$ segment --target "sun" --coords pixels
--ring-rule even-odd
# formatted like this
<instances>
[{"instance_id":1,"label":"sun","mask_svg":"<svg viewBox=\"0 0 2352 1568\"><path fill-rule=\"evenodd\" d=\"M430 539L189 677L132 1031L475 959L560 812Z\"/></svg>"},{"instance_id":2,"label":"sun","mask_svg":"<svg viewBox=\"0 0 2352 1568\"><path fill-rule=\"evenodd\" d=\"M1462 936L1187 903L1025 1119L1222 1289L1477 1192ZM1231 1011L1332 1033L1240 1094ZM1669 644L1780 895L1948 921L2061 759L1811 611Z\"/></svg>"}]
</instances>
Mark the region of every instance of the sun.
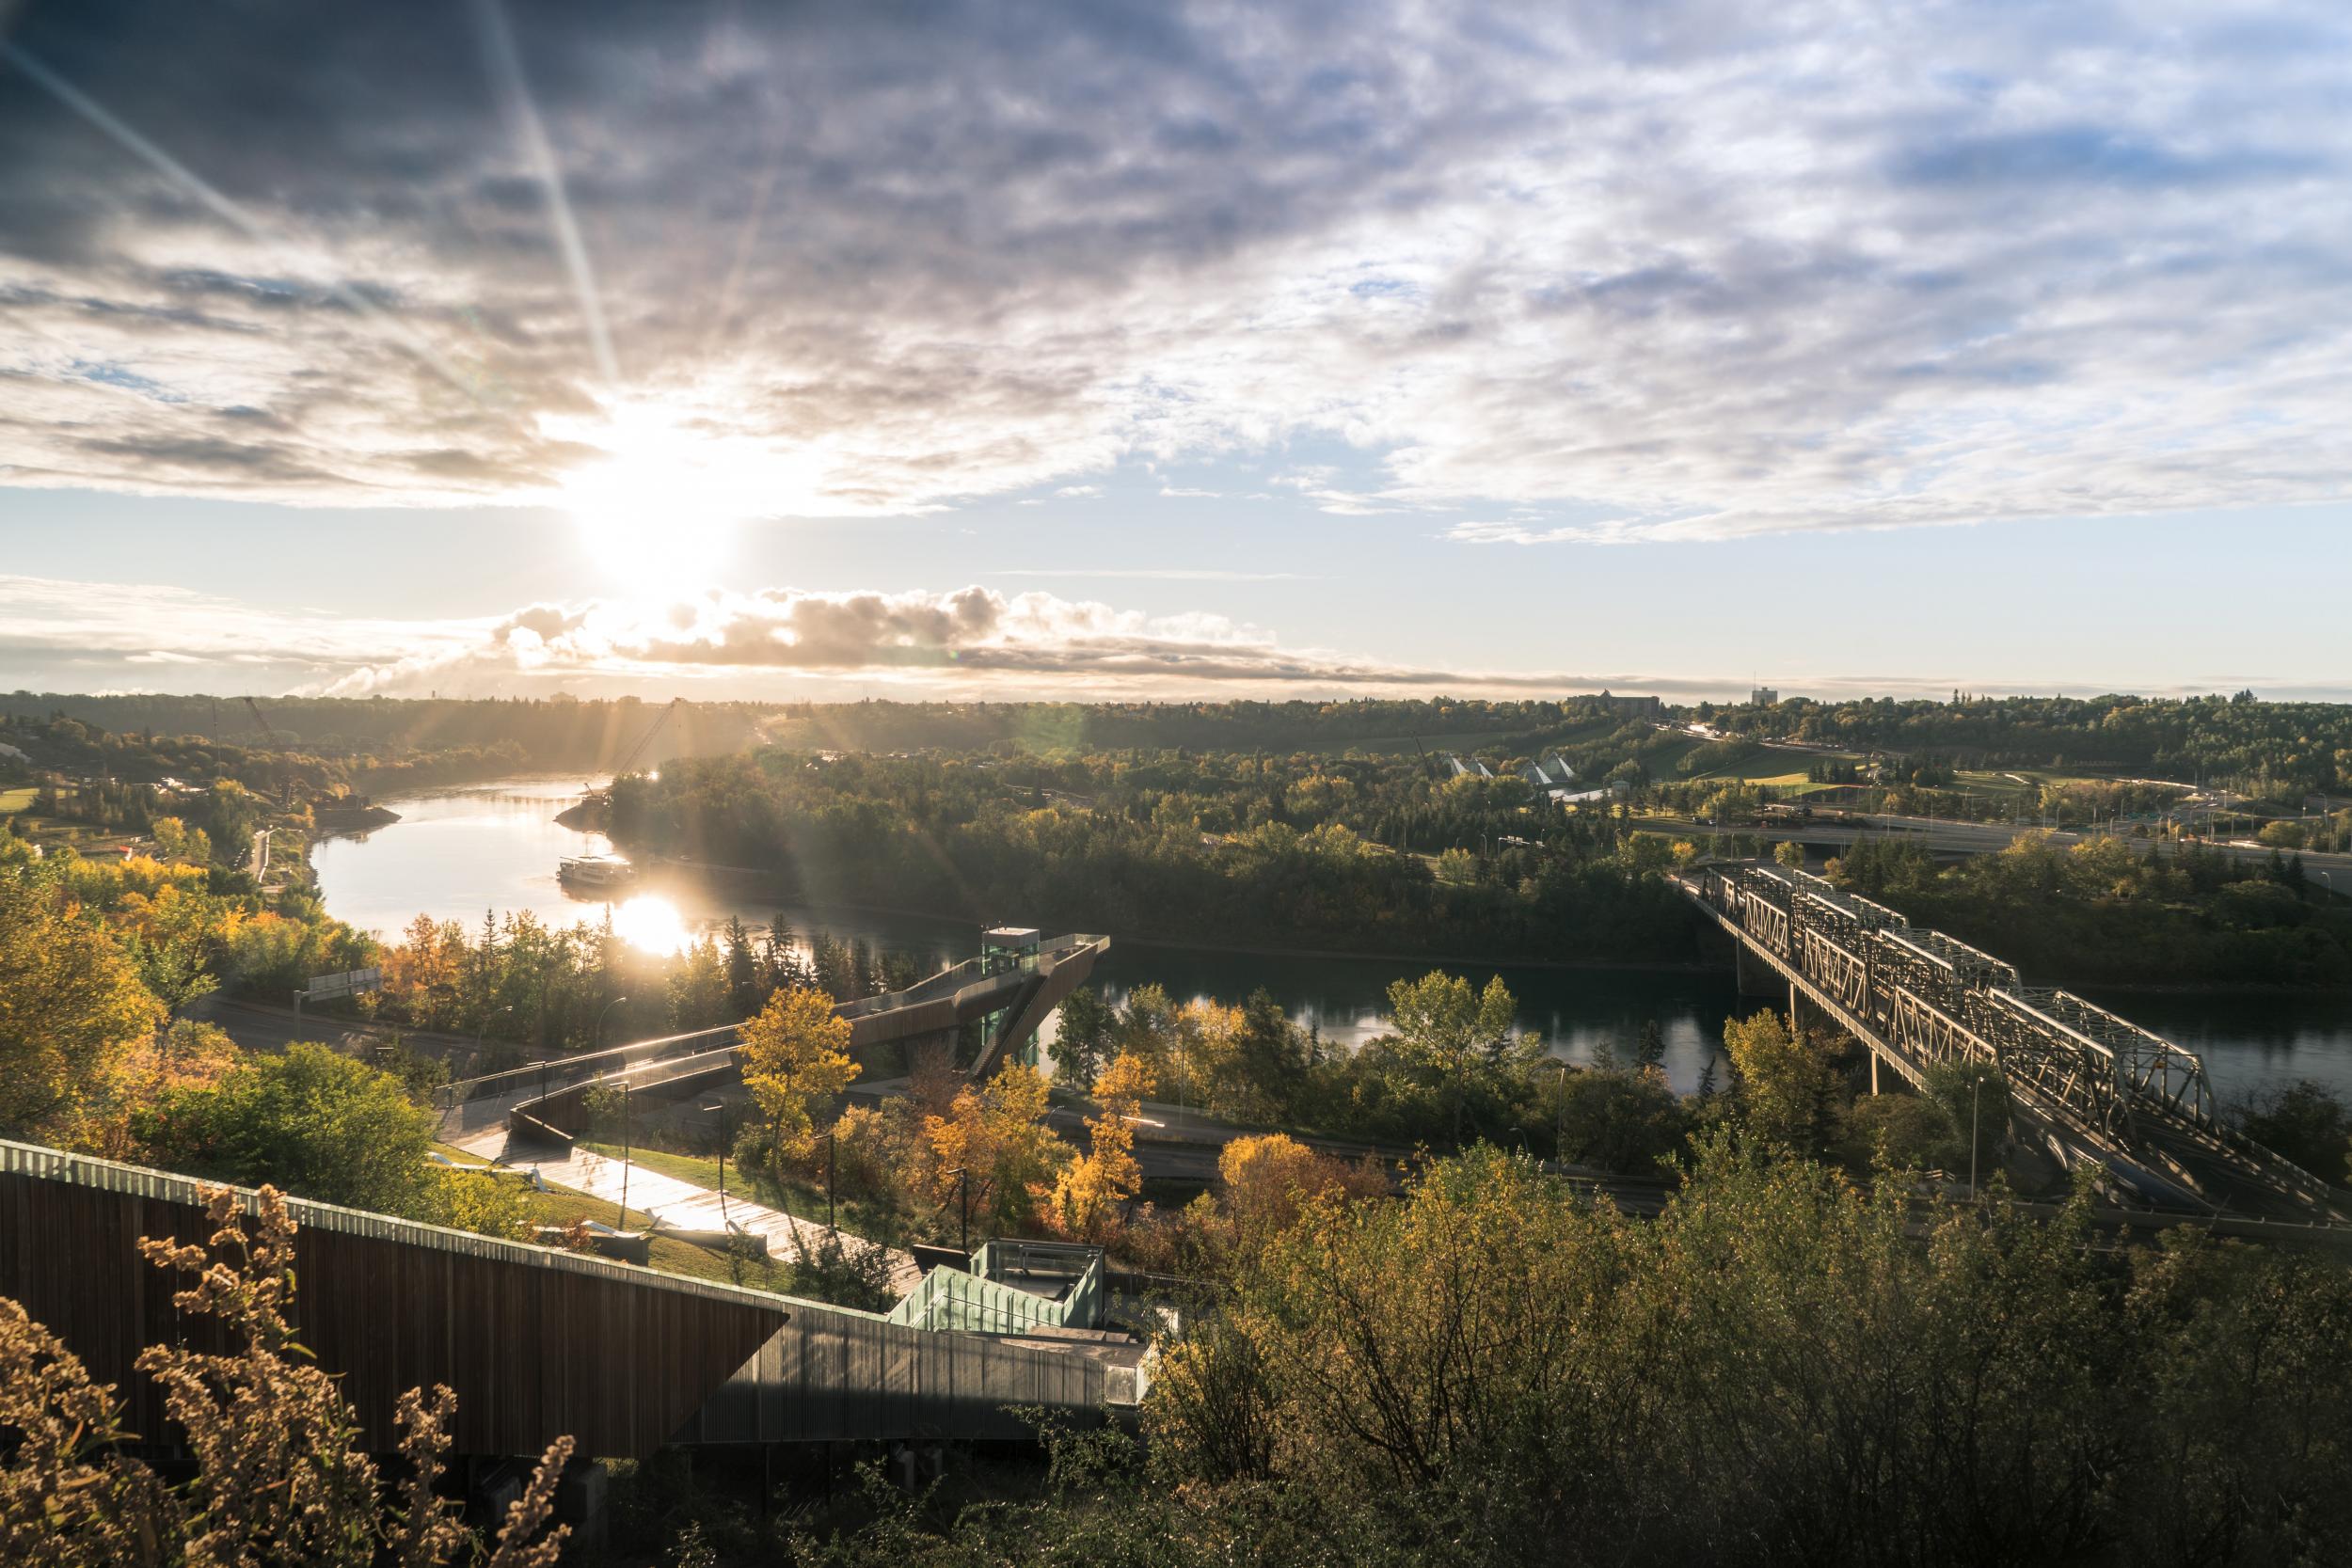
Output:
<instances>
[{"instance_id":1,"label":"sun","mask_svg":"<svg viewBox=\"0 0 2352 1568\"><path fill-rule=\"evenodd\" d=\"M688 594L713 586L730 557L734 522L691 513L662 520L631 509L608 514L577 510L574 515L583 553L615 587L660 594Z\"/></svg>"},{"instance_id":2,"label":"sun","mask_svg":"<svg viewBox=\"0 0 2352 1568\"><path fill-rule=\"evenodd\" d=\"M714 587L745 520L762 514L760 465L751 455L682 426L673 418L633 409L604 422L588 438L601 452L566 476L557 501L575 522L582 553L617 587L642 594L675 594Z\"/></svg>"}]
</instances>

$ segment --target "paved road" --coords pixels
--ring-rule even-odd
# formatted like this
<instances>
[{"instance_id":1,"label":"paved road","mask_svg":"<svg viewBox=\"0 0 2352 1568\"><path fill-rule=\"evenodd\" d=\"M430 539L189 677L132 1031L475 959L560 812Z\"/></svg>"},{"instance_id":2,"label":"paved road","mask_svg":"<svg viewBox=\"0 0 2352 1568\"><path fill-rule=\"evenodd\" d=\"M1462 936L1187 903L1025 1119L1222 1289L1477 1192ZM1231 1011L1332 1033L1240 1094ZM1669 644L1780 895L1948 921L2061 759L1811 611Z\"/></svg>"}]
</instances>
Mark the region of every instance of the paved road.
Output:
<instances>
[{"instance_id":1,"label":"paved road","mask_svg":"<svg viewBox=\"0 0 2352 1568\"><path fill-rule=\"evenodd\" d=\"M181 1016L218 1025L242 1048L278 1053L293 1042L320 1042L350 1054L364 1054L372 1048L397 1041L416 1053L450 1061L454 1074L477 1051L474 1037L296 1012L292 1008L230 999L215 991L183 1007Z\"/></svg>"},{"instance_id":2,"label":"paved road","mask_svg":"<svg viewBox=\"0 0 2352 1568\"><path fill-rule=\"evenodd\" d=\"M1942 853L1977 854L2000 851L2031 828L1867 813L1858 819L1868 826L1820 820L1724 828L1725 833L1772 841L1792 840L1809 844L1844 846L1862 840L1885 843L1912 841ZM2306 875L2314 888L2327 889L2320 874L2327 873L2338 894L2352 897L2352 854L2306 851L2302 855ZM1633 827L1686 834L1702 843L1716 832L1710 825L1672 817L1636 818ZM2207 844L2226 857L2246 864L2267 865L2273 851L2269 847L2244 841ZM2109 835L2060 831L2051 833L2051 843L2063 848ZM2121 841L2142 852L2153 841L2122 836Z\"/></svg>"}]
</instances>

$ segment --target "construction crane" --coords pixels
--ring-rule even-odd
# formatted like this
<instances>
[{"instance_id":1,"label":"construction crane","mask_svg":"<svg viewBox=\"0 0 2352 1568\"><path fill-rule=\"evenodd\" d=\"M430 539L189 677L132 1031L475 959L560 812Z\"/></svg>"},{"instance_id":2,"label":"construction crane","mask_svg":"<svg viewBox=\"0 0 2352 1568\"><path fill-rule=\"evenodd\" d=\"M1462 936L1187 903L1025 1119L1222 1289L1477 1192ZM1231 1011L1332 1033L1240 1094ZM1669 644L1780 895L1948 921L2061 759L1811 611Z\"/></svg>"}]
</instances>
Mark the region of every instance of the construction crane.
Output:
<instances>
[{"instance_id":1,"label":"construction crane","mask_svg":"<svg viewBox=\"0 0 2352 1568\"><path fill-rule=\"evenodd\" d=\"M296 784L291 761L281 754L273 765L281 803L290 810L294 805ZM248 694L241 699L274 752L282 753L286 748L286 737L281 737L268 723L254 698ZM262 864L266 864L265 848L262 855Z\"/></svg>"},{"instance_id":2,"label":"construction crane","mask_svg":"<svg viewBox=\"0 0 2352 1568\"><path fill-rule=\"evenodd\" d=\"M640 736L613 770L612 783L633 771L637 762L675 712L685 704L685 699L679 697L672 700ZM612 785L610 782L600 790L591 786L584 791L588 798L609 803Z\"/></svg>"}]
</instances>

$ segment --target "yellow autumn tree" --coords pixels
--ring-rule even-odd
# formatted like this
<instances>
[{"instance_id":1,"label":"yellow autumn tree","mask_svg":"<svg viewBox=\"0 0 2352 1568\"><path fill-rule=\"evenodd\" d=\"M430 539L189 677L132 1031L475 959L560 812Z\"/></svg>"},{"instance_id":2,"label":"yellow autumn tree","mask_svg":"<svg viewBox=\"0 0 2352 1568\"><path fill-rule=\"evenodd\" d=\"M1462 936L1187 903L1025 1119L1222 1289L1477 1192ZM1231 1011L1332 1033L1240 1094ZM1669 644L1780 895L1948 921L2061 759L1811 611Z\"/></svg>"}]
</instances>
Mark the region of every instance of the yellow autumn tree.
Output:
<instances>
[{"instance_id":1,"label":"yellow autumn tree","mask_svg":"<svg viewBox=\"0 0 2352 1568\"><path fill-rule=\"evenodd\" d=\"M40 1134L75 1117L142 1044L152 1040L167 1013L114 942L58 885L55 874L21 863L0 866L0 1132L10 1135Z\"/></svg>"},{"instance_id":2,"label":"yellow autumn tree","mask_svg":"<svg viewBox=\"0 0 2352 1568\"><path fill-rule=\"evenodd\" d=\"M1143 1098L1152 1091L1157 1078L1151 1063L1140 1055L1123 1052L1098 1076L1093 1090L1101 1114L1086 1120L1090 1137L1090 1151L1071 1163L1062 1173L1054 1192L1055 1217L1061 1231L1073 1237L1107 1244L1118 1228L1124 1204L1140 1190L1141 1171L1134 1154L1135 1128Z\"/></svg>"},{"instance_id":3,"label":"yellow autumn tree","mask_svg":"<svg viewBox=\"0 0 2352 1568\"><path fill-rule=\"evenodd\" d=\"M1810 1155L1823 1154L1836 1143L1842 1117L1840 1081L1828 1050L1803 1033L1792 1031L1784 1016L1767 1009L1743 1020L1728 1020L1723 1037L1737 1076L1738 1102L1749 1132L1760 1140Z\"/></svg>"},{"instance_id":4,"label":"yellow autumn tree","mask_svg":"<svg viewBox=\"0 0 2352 1568\"><path fill-rule=\"evenodd\" d=\"M860 1075L861 1069L848 1054L851 1031L850 1022L835 1015L833 1000L823 992L802 987L775 991L761 1013L740 1026L744 1082L773 1129L778 1151L786 1160L805 1160L815 1144L816 1116Z\"/></svg>"}]
</instances>

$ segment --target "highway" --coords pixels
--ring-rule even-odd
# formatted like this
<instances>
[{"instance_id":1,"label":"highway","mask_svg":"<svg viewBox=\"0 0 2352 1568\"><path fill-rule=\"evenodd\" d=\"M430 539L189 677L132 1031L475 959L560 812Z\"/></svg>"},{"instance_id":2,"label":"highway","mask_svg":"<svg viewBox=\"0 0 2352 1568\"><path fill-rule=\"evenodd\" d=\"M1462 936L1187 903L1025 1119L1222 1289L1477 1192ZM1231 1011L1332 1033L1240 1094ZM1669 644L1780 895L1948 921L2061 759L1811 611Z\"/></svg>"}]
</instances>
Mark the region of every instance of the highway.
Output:
<instances>
[{"instance_id":1,"label":"highway","mask_svg":"<svg viewBox=\"0 0 2352 1568\"><path fill-rule=\"evenodd\" d=\"M1998 852L2033 827L2000 823L1980 823L1881 814L1857 814L1849 819L1724 825L1722 833L1775 842L1793 841L1812 846L1848 846L1859 840L1918 843L1937 854L1966 855ZM2122 835L2058 830L2049 834L2053 845L2066 848L2100 838L2115 838L2143 854L2153 843L2170 842L2175 850L2194 842L2244 864L2267 866L2273 848L2249 841L2161 841ZM2316 888L2328 889L2320 875L2326 872L2336 893L2352 898L2352 854L2303 851L2302 858L2307 877ZM1684 834L1703 842L1719 831L1711 825L1677 817L1635 818L1636 829Z\"/></svg>"}]
</instances>

